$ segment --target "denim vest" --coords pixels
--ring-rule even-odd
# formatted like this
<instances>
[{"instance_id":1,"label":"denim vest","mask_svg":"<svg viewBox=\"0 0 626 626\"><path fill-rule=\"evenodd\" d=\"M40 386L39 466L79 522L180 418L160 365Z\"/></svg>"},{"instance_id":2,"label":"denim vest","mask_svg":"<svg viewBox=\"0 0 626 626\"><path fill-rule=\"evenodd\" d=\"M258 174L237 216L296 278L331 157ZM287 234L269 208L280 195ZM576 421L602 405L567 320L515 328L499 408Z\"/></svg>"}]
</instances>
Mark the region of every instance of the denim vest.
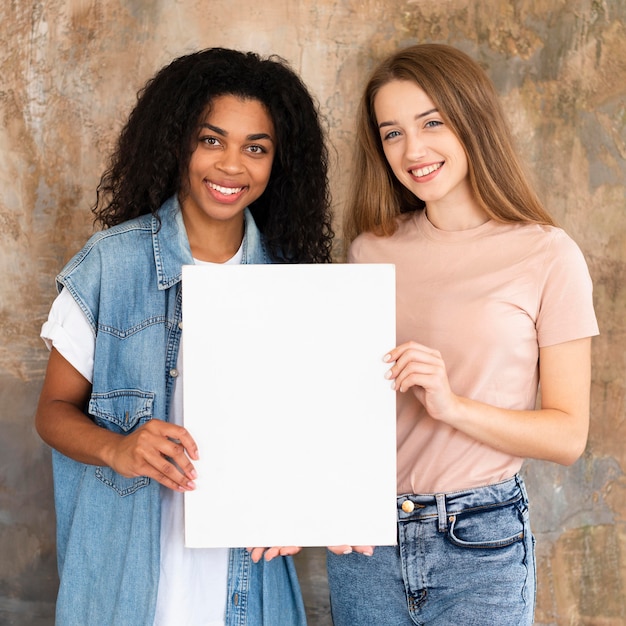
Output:
<instances>
[{"instance_id":1,"label":"denim vest","mask_svg":"<svg viewBox=\"0 0 626 626\"><path fill-rule=\"evenodd\" d=\"M152 418L167 420L181 334L181 267L193 261L178 201L174 196L159 209L159 219L148 214L95 234L57 276L58 289L67 288L87 317L95 336L93 387L87 411L97 425L125 435ZM160 484L146 477L124 478L110 468L81 464L53 450L54 487L57 522L57 546L60 586L57 601L57 626L153 626L160 567ZM245 548L230 549L226 626L298 626L307 622L293 561L287 557L253 565ZM242 263L259 264L272 262L250 212L246 210Z\"/></svg>"}]
</instances>

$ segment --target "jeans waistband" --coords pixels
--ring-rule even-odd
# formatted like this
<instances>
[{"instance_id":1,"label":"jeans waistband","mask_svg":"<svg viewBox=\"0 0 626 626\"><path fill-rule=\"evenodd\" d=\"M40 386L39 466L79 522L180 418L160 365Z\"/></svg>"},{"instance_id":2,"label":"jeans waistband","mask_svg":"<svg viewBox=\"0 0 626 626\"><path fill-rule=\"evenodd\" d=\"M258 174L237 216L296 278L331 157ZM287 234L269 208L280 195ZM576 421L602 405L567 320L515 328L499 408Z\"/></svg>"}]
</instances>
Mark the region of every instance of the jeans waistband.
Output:
<instances>
[{"instance_id":1,"label":"jeans waistband","mask_svg":"<svg viewBox=\"0 0 626 626\"><path fill-rule=\"evenodd\" d=\"M523 480L519 475L515 476L499 483L461 491L446 493L424 494L401 494L397 498L398 521L403 522L424 519L438 518L438 524L440 532L444 532L447 528L449 516L472 510L476 510L516 503L523 499L527 501L527 496Z\"/></svg>"}]
</instances>

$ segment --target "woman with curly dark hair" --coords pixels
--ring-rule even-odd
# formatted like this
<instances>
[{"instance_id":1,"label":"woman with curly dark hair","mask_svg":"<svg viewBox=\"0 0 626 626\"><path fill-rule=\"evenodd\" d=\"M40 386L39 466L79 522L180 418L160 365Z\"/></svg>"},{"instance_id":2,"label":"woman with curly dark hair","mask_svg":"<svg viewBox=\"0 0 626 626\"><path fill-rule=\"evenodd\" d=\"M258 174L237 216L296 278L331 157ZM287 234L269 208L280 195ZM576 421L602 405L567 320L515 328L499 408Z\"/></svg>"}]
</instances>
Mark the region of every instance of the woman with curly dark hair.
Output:
<instances>
[{"instance_id":1,"label":"woman with curly dark hair","mask_svg":"<svg viewBox=\"0 0 626 626\"><path fill-rule=\"evenodd\" d=\"M263 549L188 549L184 548L182 494L195 488L197 447L190 433L182 426L181 265L196 263L329 263L332 238L326 150L316 105L300 78L281 60L216 47L180 57L158 72L142 89L99 186L94 212L104 229L94 235L57 276L59 294L41 331L51 353L35 421L39 434L52 447L57 521L57 543L60 583L57 607L57 625L284 624L305 624L303 604L291 555L298 549L276 546L263 555Z\"/></svg>"},{"instance_id":2,"label":"woman with curly dark hair","mask_svg":"<svg viewBox=\"0 0 626 626\"><path fill-rule=\"evenodd\" d=\"M197 141L198 121L206 112L214 98L221 95L231 95L243 100L255 100L263 104L274 125L276 136L276 151L271 175L264 193L248 206L274 257L293 262L329 262L332 238L329 194L327 179L327 153L315 106L305 86L292 70L276 58L262 59L252 53L235 53L231 50L214 48L206 51L178 58L149 81L140 94L139 100L120 136L110 169L104 175L98 189L98 201L94 211L99 221L108 227L147 213L156 214L163 203L175 193L185 193L185 179L190 158Z\"/></svg>"}]
</instances>

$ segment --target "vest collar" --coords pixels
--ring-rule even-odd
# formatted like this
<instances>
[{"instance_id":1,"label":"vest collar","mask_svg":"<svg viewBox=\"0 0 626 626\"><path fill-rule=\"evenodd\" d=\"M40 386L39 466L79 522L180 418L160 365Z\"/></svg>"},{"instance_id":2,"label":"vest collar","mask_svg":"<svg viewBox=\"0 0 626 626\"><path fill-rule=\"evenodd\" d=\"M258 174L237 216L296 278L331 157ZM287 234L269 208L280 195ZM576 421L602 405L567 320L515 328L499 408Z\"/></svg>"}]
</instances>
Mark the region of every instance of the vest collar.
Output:
<instances>
[{"instance_id":1,"label":"vest collar","mask_svg":"<svg viewBox=\"0 0 626 626\"><path fill-rule=\"evenodd\" d=\"M154 257L158 281L158 288L161 290L170 288L181 280L182 272L182 266L194 264L178 198L175 194L159 208L158 217L153 215L151 221ZM270 262L262 237L248 208L245 208L245 227L242 263L245 264Z\"/></svg>"}]
</instances>

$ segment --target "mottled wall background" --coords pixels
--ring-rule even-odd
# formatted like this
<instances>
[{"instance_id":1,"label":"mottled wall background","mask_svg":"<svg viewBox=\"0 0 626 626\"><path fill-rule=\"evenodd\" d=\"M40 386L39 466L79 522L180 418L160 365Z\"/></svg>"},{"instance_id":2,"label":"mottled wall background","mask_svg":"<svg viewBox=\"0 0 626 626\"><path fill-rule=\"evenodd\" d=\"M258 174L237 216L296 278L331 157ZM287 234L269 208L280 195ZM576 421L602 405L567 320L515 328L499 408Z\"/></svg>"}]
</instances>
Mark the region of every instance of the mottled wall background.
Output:
<instances>
[{"instance_id":1,"label":"mottled wall background","mask_svg":"<svg viewBox=\"0 0 626 626\"><path fill-rule=\"evenodd\" d=\"M176 56L198 48L219 45L280 54L299 70L321 103L334 153L332 179L337 215L341 213L346 188L359 182L349 163L355 105L366 74L380 57L402 45L426 41L448 42L463 49L484 65L502 96L521 149L549 208L584 250L595 284L595 299L602 335L593 342L592 429L585 457L570 469L534 462L527 465L539 557L538 625L626 625L626 424L625 396L626 230L626 0L332 0L300 1L188 0L3 0L0 6L0 433L0 624L51 625L56 583L53 512L49 452L35 434L32 419L48 354L37 336L54 294L54 275L91 232L90 204L108 152L140 86L153 72ZM329 624L322 549L307 549L298 560L313 625Z\"/></svg>"}]
</instances>

